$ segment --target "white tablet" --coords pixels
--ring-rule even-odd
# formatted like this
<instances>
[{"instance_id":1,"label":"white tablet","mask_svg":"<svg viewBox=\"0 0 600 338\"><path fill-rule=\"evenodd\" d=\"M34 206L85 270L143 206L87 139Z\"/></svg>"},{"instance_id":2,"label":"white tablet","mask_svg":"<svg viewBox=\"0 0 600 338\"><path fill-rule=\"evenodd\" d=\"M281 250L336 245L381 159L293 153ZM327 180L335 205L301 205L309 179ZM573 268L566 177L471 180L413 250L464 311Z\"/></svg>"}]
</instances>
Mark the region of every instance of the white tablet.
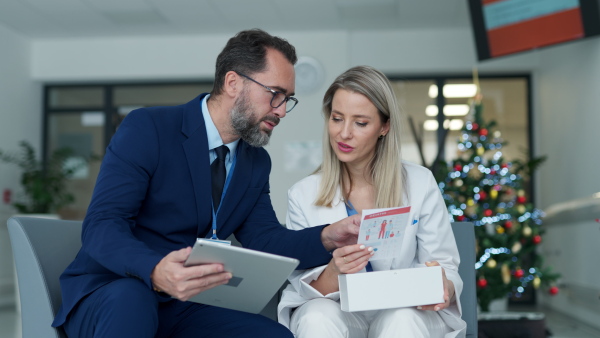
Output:
<instances>
[{"instance_id":1,"label":"white tablet","mask_svg":"<svg viewBox=\"0 0 600 338\"><path fill-rule=\"evenodd\" d=\"M297 259L267 253L249 249L212 242L204 239L197 239L189 258L185 262L184 266L212 263L220 263L224 265L224 269L233 275L228 284L221 285L203 292L193 297L189 301L252 313L260 313L299 264Z\"/></svg>"}]
</instances>

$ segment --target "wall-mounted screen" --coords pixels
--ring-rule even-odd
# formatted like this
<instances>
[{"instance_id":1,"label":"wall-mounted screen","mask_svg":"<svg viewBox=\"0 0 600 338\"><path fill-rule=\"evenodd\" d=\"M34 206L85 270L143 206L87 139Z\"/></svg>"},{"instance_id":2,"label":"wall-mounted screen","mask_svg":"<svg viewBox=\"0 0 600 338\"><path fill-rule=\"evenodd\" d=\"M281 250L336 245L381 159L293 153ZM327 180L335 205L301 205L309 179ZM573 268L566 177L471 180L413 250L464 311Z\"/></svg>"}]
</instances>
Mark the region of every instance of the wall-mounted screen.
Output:
<instances>
[{"instance_id":1,"label":"wall-mounted screen","mask_svg":"<svg viewBox=\"0 0 600 338\"><path fill-rule=\"evenodd\" d=\"M593 36L600 35L600 17L599 0L469 0L471 19L479 60L484 60L526 51Z\"/></svg>"}]
</instances>

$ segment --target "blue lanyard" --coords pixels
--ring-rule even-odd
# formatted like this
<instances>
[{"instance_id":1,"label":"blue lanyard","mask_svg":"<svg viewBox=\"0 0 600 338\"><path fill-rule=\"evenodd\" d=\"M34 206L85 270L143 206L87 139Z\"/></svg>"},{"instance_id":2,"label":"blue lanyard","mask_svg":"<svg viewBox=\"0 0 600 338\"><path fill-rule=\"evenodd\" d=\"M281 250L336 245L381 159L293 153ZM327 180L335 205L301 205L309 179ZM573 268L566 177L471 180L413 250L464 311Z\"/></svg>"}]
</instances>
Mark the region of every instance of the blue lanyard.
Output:
<instances>
[{"instance_id":1,"label":"blue lanyard","mask_svg":"<svg viewBox=\"0 0 600 338\"><path fill-rule=\"evenodd\" d=\"M221 198L221 202L222 202L225 195L228 189L229 184L234 172L237 160L237 150L240 146L238 145L235 156L234 158L228 174L226 180ZM212 199L211 197L212 220L212 235L211 239L218 239L217 234L217 215L222 205L222 203L219 203L218 210L214 211L214 203L212 203Z\"/></svg>"}]
</instances>

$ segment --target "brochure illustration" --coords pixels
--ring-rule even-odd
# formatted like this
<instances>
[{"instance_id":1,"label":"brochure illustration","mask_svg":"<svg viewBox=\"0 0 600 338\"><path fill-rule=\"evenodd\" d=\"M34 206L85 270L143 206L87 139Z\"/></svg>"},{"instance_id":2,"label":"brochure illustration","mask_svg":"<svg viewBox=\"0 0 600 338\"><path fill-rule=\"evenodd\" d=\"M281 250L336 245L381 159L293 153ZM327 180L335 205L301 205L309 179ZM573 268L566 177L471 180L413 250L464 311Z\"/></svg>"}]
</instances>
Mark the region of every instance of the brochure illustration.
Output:
<instances>
[{"instance_id":1,"label":"brochure illustration","mask_svg":"<svg viewBox=\"0 0 600 338\"><path fill-rule=\"evenodd\" d=\"M410 206L404 207L378 209L373 209L363 210L358 240L358 243L373 247L375 254L371 257L371 261L375 260L392 258L399 252L409 220Z\"/></svg>"}]
</instances>

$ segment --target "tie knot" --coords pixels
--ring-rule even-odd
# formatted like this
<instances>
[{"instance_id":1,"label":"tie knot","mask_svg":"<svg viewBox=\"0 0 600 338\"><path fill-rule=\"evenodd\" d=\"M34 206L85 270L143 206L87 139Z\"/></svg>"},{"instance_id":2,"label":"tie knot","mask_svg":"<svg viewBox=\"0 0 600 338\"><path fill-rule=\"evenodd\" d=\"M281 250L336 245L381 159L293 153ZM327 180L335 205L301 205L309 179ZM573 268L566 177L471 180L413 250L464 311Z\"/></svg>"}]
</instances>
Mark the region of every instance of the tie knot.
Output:
<instances>
[{"instance_id":1,"label":"tie knot","mask_svg":"<svg viewBox=\"0 0 600 338\"><path fill-rule=\"evenodd\" d=\"M214 149L217 155L217 159L219 159L223 161L225 161L226 156L229 151L229 149L227 146L223 145Z\"/></svg>"}]
</instances>

